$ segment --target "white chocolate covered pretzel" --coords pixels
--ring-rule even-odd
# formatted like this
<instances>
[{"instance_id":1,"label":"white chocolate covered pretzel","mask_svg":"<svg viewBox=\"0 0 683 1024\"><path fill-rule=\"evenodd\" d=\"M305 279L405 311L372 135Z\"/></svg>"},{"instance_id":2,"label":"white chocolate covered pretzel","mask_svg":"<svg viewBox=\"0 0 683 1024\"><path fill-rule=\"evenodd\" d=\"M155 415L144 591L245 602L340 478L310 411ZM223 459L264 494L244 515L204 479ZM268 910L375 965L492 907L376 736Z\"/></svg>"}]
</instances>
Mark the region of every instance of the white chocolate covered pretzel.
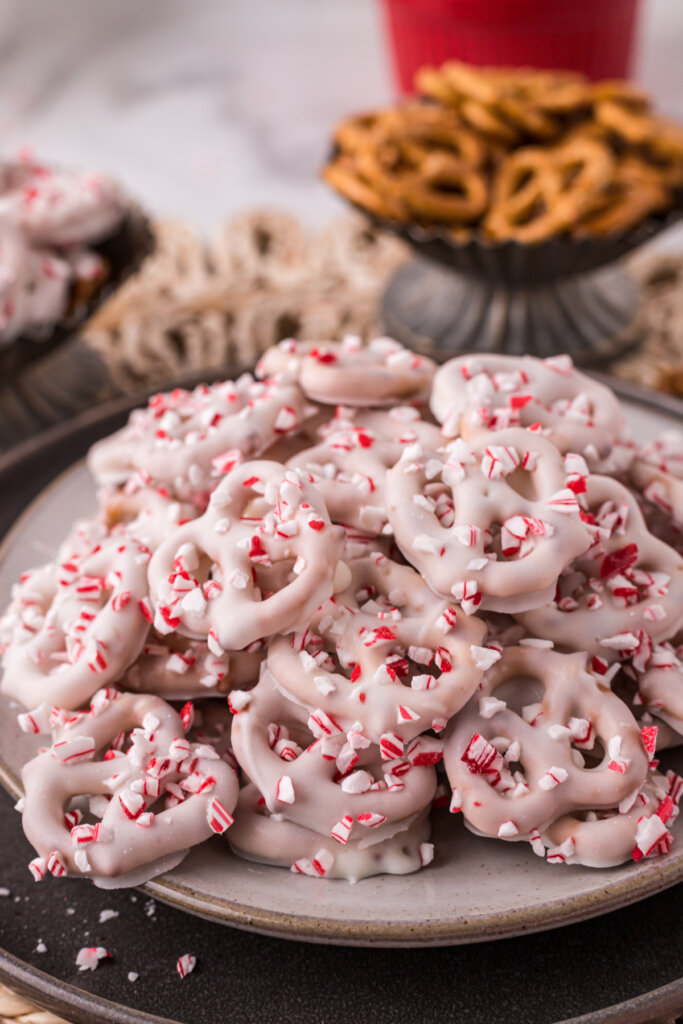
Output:
<instances>
[{"instance_id":1,"label":"white chocolate covered pretzel","mask_svg":"<svg viewBox=\"0 0 683 1024\"><path fill-rule=\"evenodd\" d=\"M561 816L545 830L542 839L548 847L548 860L552 863L580 864L596 868L612 867L630 860L640 861L644 858L668 853L673 838L669 830L679 813L678 805L683 791L683 780L672 770L665 775L655 772L650 773L642 788L619 807L605 811L590 810Z\"/></svg>"},{"instance_id":2,"label":"white chocolate covered pretzel","mask_svg":"<svg viewBox=\"0 0 683 1024\"><path fill-rule=\"evenodd\" d=\"M386 412L341 409L335 418L321 429L325 439L314 447L305 449L289 459L288 465L307 473L324 498L332 520L371 533L381 533L387 524L384 495L384 481L387 471L397 462L406 446L417 443L427 448L437 447L443 442L438 427L422 421L417 410L409 406L398 406Z\"/></svg>"},{"instance_id":3,"label":"white chocolate covered pretzel","mask_svg":"<svg viewBox=\"0 0 683 1024\"><path fill-rule=\"evenodd\" d=\"M177 630L187 636L214 641L213 649L237 650L272 634L304 627L317 607L331 595L345 533L331 524L322 497L297 471L263 460L244 463L234 468L212 494L209 507L201 517L179 527L157 548L149 567L150 592L156 608L155 626L162 635Z\"/></svg>"},{"instance_id":4,"label":"white chocolate covered pretzel","mask_svg":"<svg viewBox=\"0 0 683 1024\"><path fill-rule=\"evenodd\" d=\"M152 396L146 408L134 410L124 428L95 445L90 451L88 465L97 482L106 486L122 486L134 473L141 473L147 481L166 486L174 497L205 504L207 492L211 491L220 477L245 459L258 456L278 438L293 433L308 414L303 394L297 385L264 381L258 382L245 373L239 380L199 386L192 391L180 389Z\"/></svg>"},{"instance_id":5,"label":"white chocolate covered pretzel","mask_svg":"<svg viewBox=\"0 0 683 1024\"><path fill-rule=\"evenodd\" d=\"M341 342L298 342L289 338L264 353L257 367L257 375L297 380L308 397L323 404L357 406L390 406L398 403L426 401L436 368L434 361L405 348L392 338L375 338L366 345L358 337L348 336Z\"/></svg>"},{"instance_id":6,"label":"white chocolate covered pretzel","mask_svg":"<svg viewBox=\"0 0 683 1024\"><path fill-rule=\"evenodd\" d=\"M149 628L149 611L147 579L148 550L138 542L125 536L112 536L98 544L86 554L67 556L63 547L58 562L25 573L14 589L11 603L0 621L0 639L3 669L2 691L30 709L45 701L69 708L78 708L104 685L115 682L141 651Z\"/></svg>"},{"instance_id":7,"label":"white chocolate covered pretzel","mask_svg":"<svg viewBox=\"0 0 683 1024\"><path fill-rule=\"evenodd\" d=\"M584 518L593 542L585 554L581 554L560 578L555 599L544 606L520 614L519 618L532 635L551 639L571 650L584 650L609 660L636 652L642 644L649 645L672 637L683 624L683 559L669 546L648 532L635 498L627 488L608 477L590 476L581 499L585 507Z\"/></svg>"},{"instance_id":8,"label":"white chocolate covered pretzel","mask_svg":"<svg viewBox=\"0 0 683 1024\"><path fill-rule=\"evenodd\" d=\"M403 757L404 745L428 729L443 730L447 721L465 704L482 678L481 660L489 657L491 652L482 647L486 627L475 617L469 617L435 595L412 568L396 564L379 553L350 563L351 582L348 588L323 605L306 633L270 641L267 665L278 686L312 713L323 712L345 729L360 721L364 734L393 756Z\"/></svg>"},{"instance_id":9,"label":"white chocolate covered pretzel","mask_svg":"<svg viewBox=\"0 0 683 1024\"><path fill-rule=\"evenodd\" d=\"M176 500L170 497L164 488L155 488L144 486L131 487L103 494L101 498L102 516L108 531L124 528L127 533L141 542L151 551L155 550L174 528L186 521L195 518L200 512L193 504Z\"/></svg>"},{"instance_id":10,"label":"white chocolate covered pretzel","mask_svg":"<svg viewBox=\"0 0 683 1024\"><path fill-rule=\"evenodd\" d=\"M656 647L651 663L637 679L639 697L652 713L660 718L681 736L683 736L683 665L675 653L665 645Z\"/></svg>"},{"instance_id":11,"label":"white chocolate covered pretzel","mask_svg":"<svg viewBox=\"0 0 683 1024\"><path fill-rule=\"evenodd\" d=\"M255 688L247 694L236 712L232 727L233 750L242 768L261 793L270 812L329 838L341 827L355 838L365 834L368 847L406 829L418 814L430 805L436 786L433 758L427 763L403 761L398 771L395 761L382 761L379 747L357 729L355 740L328 716L310 715L308 709L283 694L267 669ZM341 767L339 759L344 741L356 743L357 757Z\"/></svg>"},{"instance_id":12,"label":"white chocolate covered pretzel","mask_svg":"<svg viewBox=\"0 0 683 1024\"><path fill-rule=\"evenodd\" d=\"M645 500L672 518L678 526L683 526L683 434L677 431L668 433L642 449L630 468L630 479L634 486L642 493Z\"/></svg>"},{"instance_id":13,"label":"white chocolate covered pretzel","mask_svg":"<svg viewBox=\"0 0 683 1024\"><path fill-rule=\"evenodd\" d=\"M117 885L134 885L178 863L191 847L228 827L238 794L237 774L211 747L189 743L180 716L160 698L147 695L120 694L111 690L98 692L89 710L75 716L59 729L53 745L25 765L21 774L25 791L22 819L25 834L38 853L35 872L87 874L99 883L115 878ZM91 797L86 816L72 801L83 796Z\"/></svg>"},{"instance_id":14,"label":"white chocolate covered pretzel","mask_svg":"<svg viewBox=\"0 0 683 1024\"><path fill-rule=\"evenodd\" d=\"M407 449L385 479L386 510L399 548L436 592L454 596L470 611L477 607L511 611L530 608L547 601L562 570L589 545L589 536L582 522L576 495L567 487L568 475L561 456L552 444L534 432L517 428L499 433L490 445L483 441L477 448L458 438L438 452L423 451L418 445Z\"/></svg>"},{"instance_id":15,"label":"white chocolate covered pretzel","mask_svg":"<svg viewBox=\"0 0 683 1024\"><path fill-rule=\"evenodd\" d=\"M444 763L454 792L452 809L461 809L467 822L478 833L510 840L527 838L536 830L542 831L561 815L578 810L611 808L642 787L650 760L642 741L639 726L624 703L585 669L585 654L564 655L528 646L505 648L498 662L486 674L480 690L449 726L444 745Z\"/></svg>"},{"instance_id":16,"label":"white chocolate covered pretzel","mask_svg":"<svg viewBox=\"0 0 683 1024\"><path fill-rule=\"evenodd\" d=\"M530 356L519 357L493 354L459 356L441 366L434 377L430 406L448 437L461 436L472 442L478 442L489 433L514 427L540 424L546 437L563 453L577 452L594 459L606 457L623 428L623 418L618 400L610 389L576 370L568 355L541 359Z\"/></svg>"},{"instance_id":17,"label":"white chocolate covered pretzel","mask_svg":"<svg viewBox=\"0 0 683 1024\"><path fill-rule=\"evenodd\" d=\"M153 632L148 638L139 656L119 684L127 690L158 695L168 700L195 698L222 697L234 688L244 689L257 683L261 663L266 655L262 644L254 644L255 650L212 653L205 641L188 639L179 635L159 636Z\"/></svg>"},{"instance_id":18,"label":"white chocolate covered pretzel","mask_svg":"<svg viewBox=\"0 0 683 1024\"><path fill-rule=\"evenodd\" d=\"M235 823L228 834L230 846L239 856L261 863L289 868L292 873L314 877L343 878L355 882L367 877L384 873L399 875L413 872L430 862L433 856L433 845L429 842L430 824L427 810L423 811L401 830L390 837L369 845L372 835L358 835L353 841L347 836L348 823L329 837L270 813L262 796L252 783L241 790L235 814ZM366 831L357 827L357 834Z\"/></svg>"}]
</instances>

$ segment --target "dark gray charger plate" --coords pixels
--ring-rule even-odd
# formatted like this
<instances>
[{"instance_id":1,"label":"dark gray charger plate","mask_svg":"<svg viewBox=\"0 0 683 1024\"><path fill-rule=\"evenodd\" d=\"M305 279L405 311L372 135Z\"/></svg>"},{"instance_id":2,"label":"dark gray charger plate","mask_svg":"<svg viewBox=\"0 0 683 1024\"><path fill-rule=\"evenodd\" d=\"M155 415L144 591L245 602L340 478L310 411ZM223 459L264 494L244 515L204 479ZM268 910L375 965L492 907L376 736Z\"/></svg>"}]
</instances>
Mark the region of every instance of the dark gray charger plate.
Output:
<instances>
[{"instance_id":1,"label":"dark gray charger plate","mask_svg":"<svg viewBox=\"0 0 683 1024\"><path fill-rule=\"evenodd\" d=\"M613 914L544 934L469 946L419 950L337 948L267 938L214 925L158 904L150 916L147 897L126 891L102 892L78 881L50 879L36 887L25 868L31 854L7 795L0 798L3 858L0 862L0 885L11 891L0 903L0 978L22 994L80 1024L101 1020L124 1024L156 1020L195 1024L305 1021L309 1024L342 1024L372 1019L377 1024L399 1024L404 1021L525 1024L575 1020L605 1024L641 1024L683 1008L683 885ZM89 413L28 443L0 461L0 534L4 534L20 511L55 475L82 455L93 441L121 424L133 402L125 402ZM105 945L113 956L93 973L80 974L75 967L76 952L82 945ZM182 983L173 969L177 956L187 951L198 955L198 969ZM648 394L646 404L680 413L680 405ZM100 910L117 909L119 917L99 925ZM48 945L45 953L34 952L40 938ZM129 971L139 972L139 981L129 982Z\"/></svg>"}]
</instances>

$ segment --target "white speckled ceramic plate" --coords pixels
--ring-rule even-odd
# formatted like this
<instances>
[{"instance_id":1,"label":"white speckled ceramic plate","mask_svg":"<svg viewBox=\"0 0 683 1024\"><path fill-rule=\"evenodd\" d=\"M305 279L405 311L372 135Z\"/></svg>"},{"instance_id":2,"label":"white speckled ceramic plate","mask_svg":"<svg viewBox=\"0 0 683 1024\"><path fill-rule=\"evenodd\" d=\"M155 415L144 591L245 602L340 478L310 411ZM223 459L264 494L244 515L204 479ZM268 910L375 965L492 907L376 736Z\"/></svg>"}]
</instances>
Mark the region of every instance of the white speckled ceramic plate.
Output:
<instances>
[{"instance_id":1,"label":"white speckled ceramic plate","mask_svg":"<svg viewBox=\"0 0 683 1024\"><path fill-rule=\"evenodd\" d=\"M284 870L257 865L234 857L224 842L217 839L192 852L177 869L146 884L146 891L163 901L202 917L267 934L323 942L412 946L472 942L562 926L627 905L683 880L683 828L678 824L679 839L669 856L604 871L549 865L535 857L527 844L508 844L473 837L446 813L435 825L436 858L431 867L414 875L365 879L355 885L291 875ZM11 584L27 566L48 560L72 520L94 508L94 488L82 463L62 476L26 511L3 544L0 554L0 607L5 605ZM18 796L20 766L39 743L19 731L10 702L0 699L0 781ZM625 406L633 435L643 440L680 423L680 419L630 403Z\"/></svg>"}]
</instances>

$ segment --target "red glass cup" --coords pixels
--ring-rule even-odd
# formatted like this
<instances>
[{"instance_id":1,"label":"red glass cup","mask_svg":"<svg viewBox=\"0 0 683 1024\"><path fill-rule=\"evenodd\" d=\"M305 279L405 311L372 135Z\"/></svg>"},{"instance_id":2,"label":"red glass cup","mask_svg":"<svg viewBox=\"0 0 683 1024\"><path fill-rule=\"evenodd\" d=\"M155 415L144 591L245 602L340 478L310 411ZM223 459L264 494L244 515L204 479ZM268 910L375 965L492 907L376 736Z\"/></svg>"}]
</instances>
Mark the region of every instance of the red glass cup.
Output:
<instances>
[{"instance_id":1,"label":"red glass cup","mask_svg":"<svg viewBox=\"0 0 683 1024\"><path fill-rule=\"evenodd\" d=\"M519 66L568 69L583 72L593 79L627 77L631 74L640 0L382 0L398 85L403 93L412 92L415 73L422 65L438 65L449 59L459 59L476 65Z\"/></svg>"}]
</instances>

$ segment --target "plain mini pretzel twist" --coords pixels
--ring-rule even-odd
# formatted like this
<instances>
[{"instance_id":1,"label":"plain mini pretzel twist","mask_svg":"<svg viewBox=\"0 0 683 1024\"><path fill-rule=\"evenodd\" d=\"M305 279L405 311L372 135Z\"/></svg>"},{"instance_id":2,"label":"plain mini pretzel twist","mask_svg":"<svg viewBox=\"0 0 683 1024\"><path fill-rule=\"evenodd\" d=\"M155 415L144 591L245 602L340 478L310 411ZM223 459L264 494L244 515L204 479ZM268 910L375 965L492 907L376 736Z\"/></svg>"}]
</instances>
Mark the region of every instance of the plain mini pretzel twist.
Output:
<instances>
[{"instance_id":1,"label":"plain mini pretzel twist","mask_svg":"<svg viewBox=\"0 0 683 1024\"><path fill-rule=\"evenodd\" d=\"M323 497L333 521L358 528L372 534L380 534L386 526L384 483L387 471L397 462L406 446L418 442L428 448L440 445L442 440L438 427L422 420L417 410L409 406L398 406L386 412L341 409L332 421L322 427L323 440L313 447L300 451L288 461L288 465L308 474Z\"/></svg>"}]
</instances>

